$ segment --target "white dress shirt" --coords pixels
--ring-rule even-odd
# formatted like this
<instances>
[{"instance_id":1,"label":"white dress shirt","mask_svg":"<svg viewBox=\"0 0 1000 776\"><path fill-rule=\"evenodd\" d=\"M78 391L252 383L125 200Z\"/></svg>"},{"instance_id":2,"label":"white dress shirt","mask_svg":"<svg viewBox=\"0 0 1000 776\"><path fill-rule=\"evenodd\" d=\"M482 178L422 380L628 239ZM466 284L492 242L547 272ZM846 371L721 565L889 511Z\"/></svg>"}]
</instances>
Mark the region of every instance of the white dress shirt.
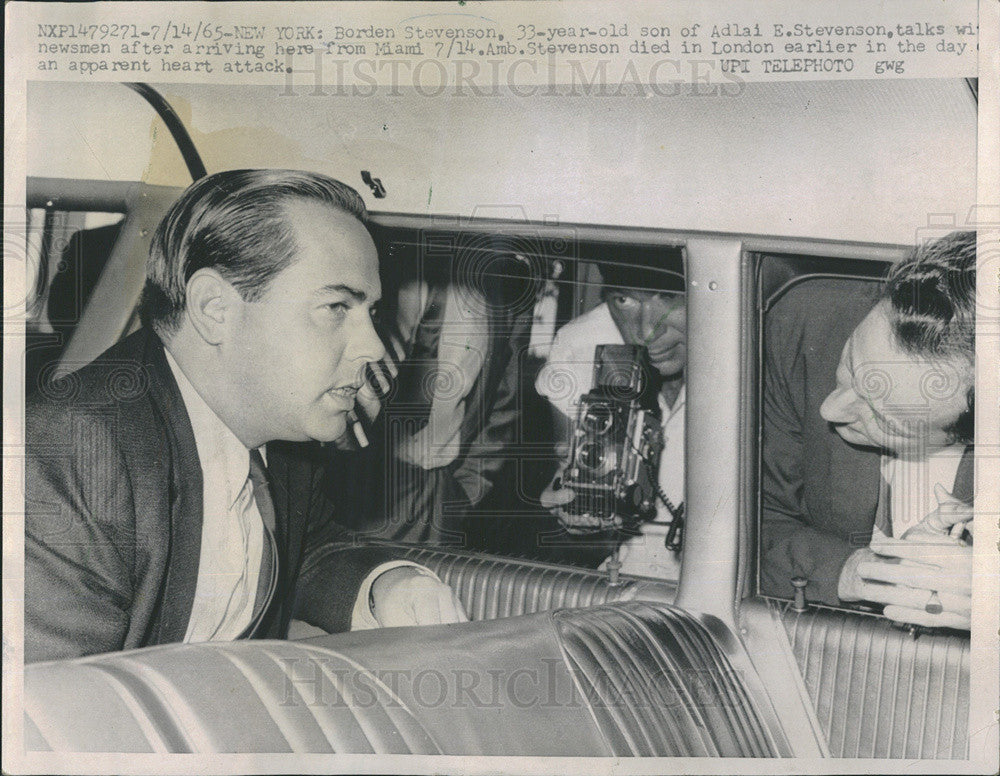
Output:
<instances>
[{"instance_id":1,"label":"white dress shirt","mask_svg":"<svg viewBox=\"0 0 1000 776\"><path fill-rule=\"evenodd\" d=\"M965 451L965 445L957 444L942 449L924 459L915 461L884 455L881 460L882 475L890 487L890 516L893 536L899 538L910 528L917 524L938 507L938 502L934 492L935 485L940 484L950 493L953 488L959 465Z\"/></svg>"},{"instance_id":2,"label":"white dress shirt","mask_svg":"<svg viewBox=\"0 0 1000 776\"><path fill-rule=\"evenodd\" d=\"M235 639L245 630L252 620L265 537L263 523L255 502L249 476L249 451L206 403L184 374L170 353L166 351L167 360L177 382L193 431L202 473L203 522L197 582L193 607L185 638L186 642Z\"/></svg>"},{"instance_id":3,"label":"white dress shirt","mask_svg":"<svg viewBox=\"0 0 1000 776\"><path fill-rule=\"evenodd\" d=\"M639 535L630 538L621 545L619 553L622 573L672 580L679 580L680 564L679 554L666 548L665 542L672 516L663 501L657 497L657 511L655 522L641 524ZM675 507L679 507L684 502L684 427L686 387L682 387L673 406L668 408L662 396L658 397L662 414L663 441L658 470L658 485Z\"/></svg>"},{"instance_id":4,"label":"white dress shirt","mask_svg":"<svg viewBox=\"0 0 1000 776\"><path fill-rule=\"evenodd\" d=\"M203 522L197 581L193 606L184 642L237 639L252 621L265 539L263 522L257 507L249 477L251 453L205 402L166 348L166 359L178 385L192 428L202 473ZM355 630L380 627L369 606L372 583L384 572L400 566L412 566L425 575L438 579L429 569L411 561L400 560L385 563L375 568L362 583L353 608L351 626ZM316 635L319 629L312 629L307 635Z\"/></svg>"}]
</instances>

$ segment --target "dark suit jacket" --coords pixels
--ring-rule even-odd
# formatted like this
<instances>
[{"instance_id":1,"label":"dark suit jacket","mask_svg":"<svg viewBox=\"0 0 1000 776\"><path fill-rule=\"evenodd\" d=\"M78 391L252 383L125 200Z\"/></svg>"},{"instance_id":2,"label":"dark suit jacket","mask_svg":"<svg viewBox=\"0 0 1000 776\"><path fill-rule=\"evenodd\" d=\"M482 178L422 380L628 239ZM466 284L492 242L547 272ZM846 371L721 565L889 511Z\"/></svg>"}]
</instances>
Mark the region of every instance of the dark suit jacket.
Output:
<instances>
[{"instance_id":1,"label":"dark suit jacket","mask_svg":"<svg viewBox=\"0 0 1000 776\"><path fill-rule=\"evenodd\" d=\"M158 336L143 329L109 349L91 364L30 396L26 407L25 622L25 661L65 658L183 640L191 614L198 571L202 525L202 475L190 422ZM278 587L254 636L283 637L293 615L329 630L347 630L356 593L363 578L387 556L378 549L340 555L351 560L312 574L309 584L300 584L299 573L306 547L349 538L333 521L333 503L317 486L323 475L315 445L274 442L268 445L269 472L275 504L279 570Z\"/></svg>"},{"instance_id":2,"label":"dark suit jacket","mask_svg":"<svg viewBox=\"0 0 1000 776\"><path fill-rule=\"evenodd\" d=\"M805 280L787 290L766 315L765 324L762 461L762 508L760 578L762 594L786 597L793 595L792 576L807 577L809 600L838 605L837 586L843 563L856 549L869 545L876 515L880 482L880 451L847 444L819 414L820 405L836 385L835 373L845 341L875 303L876 281L814 278ZM953 492L958 499L972 501L972 457L967 455L958 471Z\"/></svg>"}]
</instances>

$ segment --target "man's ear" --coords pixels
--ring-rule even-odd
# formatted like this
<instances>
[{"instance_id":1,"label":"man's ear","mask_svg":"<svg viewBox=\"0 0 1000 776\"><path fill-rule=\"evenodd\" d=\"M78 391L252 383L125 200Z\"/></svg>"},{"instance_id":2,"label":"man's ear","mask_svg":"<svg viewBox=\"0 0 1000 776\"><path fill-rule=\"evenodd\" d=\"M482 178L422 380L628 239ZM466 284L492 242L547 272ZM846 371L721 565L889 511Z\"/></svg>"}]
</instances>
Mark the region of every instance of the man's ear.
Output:
<instances>
[{"instance_id":1,"label":"man's ear","mask_svg":"<svg viewBox=\"0 0 1000 776\"><path fill-rule=\"evenodd\" d=\"M214 269L204 268L195 272L187 282L185 313L194 328L207 343L217 346L225 338L227 329L231 327L238 312L236 308L240 297L235 288Z\"/></svg>"}]
</instances>

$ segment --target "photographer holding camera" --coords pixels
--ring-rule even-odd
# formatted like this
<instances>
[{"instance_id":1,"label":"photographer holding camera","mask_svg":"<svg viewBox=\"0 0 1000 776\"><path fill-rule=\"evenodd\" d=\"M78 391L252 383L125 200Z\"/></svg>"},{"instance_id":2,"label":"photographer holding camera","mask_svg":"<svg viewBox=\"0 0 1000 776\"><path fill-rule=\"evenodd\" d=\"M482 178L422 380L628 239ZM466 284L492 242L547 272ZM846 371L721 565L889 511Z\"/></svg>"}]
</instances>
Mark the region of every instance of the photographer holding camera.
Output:
<instances>
[{"instance_id":1,"label":"photographer holding camera","mask_svg":"<svg viewBox=\"0 0 1000 776\"><path fill-rule=\"evenodd\" d=\"M602 345L638 345L647 349L660 414L661 444L656 482L655 518L626 534L619 552L622 573L676 580L681 563L673 542L684 509L684 424L686 345L686 309L683 274L659 269L665 266L681 266L680 250L660 247L627 257L636 263L629 265L598 264L603 278L602 304L562 326L555 336L547 362L538 375L536 390L552 404L558 451L562 461L550 485L541 493L541 502L569 533L594 533L607 525L598 518L572 506L579 494L564 483L570 463L569 457L580 401L593 387L596 346ZM627 522L615 516L615 526Z\"/></svg>"}]
</instances>

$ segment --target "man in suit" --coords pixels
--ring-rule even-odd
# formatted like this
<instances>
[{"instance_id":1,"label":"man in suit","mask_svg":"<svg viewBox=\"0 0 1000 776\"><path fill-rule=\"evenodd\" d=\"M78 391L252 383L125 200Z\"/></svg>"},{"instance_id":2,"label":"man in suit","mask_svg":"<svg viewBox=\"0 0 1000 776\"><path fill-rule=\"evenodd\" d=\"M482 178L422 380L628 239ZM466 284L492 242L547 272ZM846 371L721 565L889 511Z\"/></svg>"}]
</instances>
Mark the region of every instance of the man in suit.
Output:
<instances>
[{"instance_id":1,"label":"man in suit","mask_svg":"<svg viewBox=\"0 0 1000 776\"><path fill-rule=\"evenodd\" d=\"M975 235L966 231L926 245L891 270L878 299L857 324L858 310L869 306L863 293L846 293L845 281L819 281L819 286L793 289L769 312L765 370L761 589L767 594L787 595L793 575L808 578L810 598L828 603L863 600L883 605L887 617L915 624L969 628L972 549L962 536L971 525L975 267ZM837 362L828 347L844 339L837 330L850 331Z\"/></svg>"},{"instance_id":2,"label":"man in suit","mask_svg":"<svg viewBox=\"0 0 1000 776\"><path fill-rule=\"evenodd\" d=\"M877 281L820 277L801 280L784 290L765 315L762 414L762 515L760 581L763 594L790 597L794 590L791 580L797 576L808 580L806 591L810 601L838 605L837 587L841 568L853 551L869 543L878 503L880 451L848 445L819 414L819 408L836 385L835 374L843 345L876 302Z\"/></svg>"},{"instance_id":3,"label":"man in suit","mask_svg":"<svg viewBox=\"0 0 1000 776\"><path fill-rule=\"evenodd\" d=\"M340 438L361 385L364 367L384 353L370 316L380 295L377 252L365 226L364 203L353 189L322 175L293 171L243 170L215 174L193 184L164 217L152 241L142 305L143 327L88 365L31 399L26 409L27 436L25 598L25 660L31 662L180 641L286 636L293 618L325 630L458 621L465 617L451 590L425 569L374 550L338 555L339 564L302 564L309 549L347 538L334 521L334 505L318 485L324 476L315 444Z\"/></svg>"}]
</instances>

